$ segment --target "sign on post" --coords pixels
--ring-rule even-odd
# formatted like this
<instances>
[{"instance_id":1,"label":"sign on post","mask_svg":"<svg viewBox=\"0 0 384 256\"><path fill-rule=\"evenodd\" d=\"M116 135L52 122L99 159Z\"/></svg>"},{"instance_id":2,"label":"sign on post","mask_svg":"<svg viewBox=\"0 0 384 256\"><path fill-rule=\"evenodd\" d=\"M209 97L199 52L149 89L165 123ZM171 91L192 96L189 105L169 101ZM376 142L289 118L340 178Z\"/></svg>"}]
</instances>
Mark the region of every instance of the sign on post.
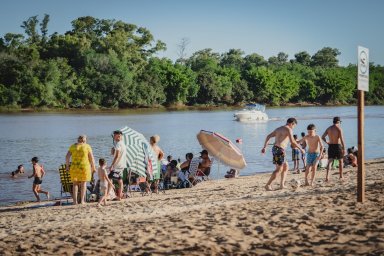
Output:
<instances>
[{"instance_id":1,"label":"sign on post","mask_svg":"<svg viewBox=\"0 0 384 256\"><path fill-rule=\"evenodd\" d=\"M364 96L364 92L369 90L369 49L359 46L358 47L358 70L357 74L358 86L358 162L357 185L357 202L365 202L365 175L364 136L364 102L365 104Z\"/></svg>"},{"instance_id":2,"label":"sign on post","mask_svg":"<svg viewBox=\"0 0 384 256\"><path fill-rule=\"evenodd\" d=\"M359 46L358 47L358 90L367 91L369 91L369 49Z\"/></svg>"}]
</instances>

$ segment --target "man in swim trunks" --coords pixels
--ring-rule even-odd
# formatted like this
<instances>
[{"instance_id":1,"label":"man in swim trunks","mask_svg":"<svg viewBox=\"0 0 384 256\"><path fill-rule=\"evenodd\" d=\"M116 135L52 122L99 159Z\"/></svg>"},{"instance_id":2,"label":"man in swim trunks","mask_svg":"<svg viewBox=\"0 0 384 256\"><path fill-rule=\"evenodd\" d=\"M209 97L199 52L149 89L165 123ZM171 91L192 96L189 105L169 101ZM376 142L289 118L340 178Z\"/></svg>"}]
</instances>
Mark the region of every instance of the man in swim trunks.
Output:
<instances>
[{"instance_id":1,"label":"man in swim trunks","mask_svg":"<svg viewBox=\"0 0 384 256\"><path fill-rule=\"evenodd\" d=\"M285 158L285 149L289 140L293 148L294 147L297 148L302 152L305 152L299 145L295 140L293 136L292 130L297 124L297 120L294 118L288 118L286 125L280 127L276 129L266 137L265 141L264 146L261 151L263 154L266 152L266 148L269 140L273 137L275 137L274 147L272 147L273 161L276 167L275 171L272 174L268 182L265 187L268 192L272 190L271 184L276 178L278 174L282 171L281 176L281 182L280 187L281 189L285 188L285 181L287 172L289 167L287 162Z\"/></svg>"},{"instance_id":2,"label":"man in swim trunks","mask_svg":"<svg viewBox=\"0 0 384 256\"><path fill-rule=\"evenodd\" d=\"M313 186L313 184L317 168L318 163L321 157L321 152L323 152L323 145L321 139L319 135L316 135L316 128L314 124L310 124L307 128L308 134L305 136L303 138L299 143L305 142L305 143L308 147L308 149L306 157L305 180L305 185L308 185ZM311 181L309 184L308 180L308 176L311 169L312 172L311 177Z\"/></svg>"},{"instance_id":3,"label":"man in swim trunks","mask_svg":"<svg viewBox=\"0 0 384 256\"><path fill-rule=\"evenodd\" d=\"M341 122L340 117L334 117L333 120L333 125L327 128L323 135L322 136L323 141L329 145L328 150L328 160L326 176L326 180L324 181L328 182L329 180L329 172L330 166L332 163L334 159L339 160L339 178L343 180L343 164L342 160L345 153L345 147L343 135L343 132L340 126ZM328 135L329 141L325 140Z\"/></svg>"}]
</instances>

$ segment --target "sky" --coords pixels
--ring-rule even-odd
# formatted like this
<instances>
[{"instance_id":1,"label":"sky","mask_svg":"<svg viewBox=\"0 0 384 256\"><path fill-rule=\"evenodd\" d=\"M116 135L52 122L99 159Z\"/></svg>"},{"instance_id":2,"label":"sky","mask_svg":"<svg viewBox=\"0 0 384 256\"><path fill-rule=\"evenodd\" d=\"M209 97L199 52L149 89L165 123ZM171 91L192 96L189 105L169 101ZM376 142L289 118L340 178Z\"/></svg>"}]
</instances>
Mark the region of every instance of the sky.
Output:
<instances>
[{"instance_id":1,"label":"sky","mask_svg":"<svg viewBox=\"0 0 384 256\"><path fill-rule=\"evenodd\" d=\"M384 35L383 31L384 19L384 0L368 0L364 1L350 0L191 0L66 0L59 1L49 0L2 0L0 11L0 36L2 37L7 33L23 33L22 22L32 16L38 15L39 21L43 19L45 13L50 15L48 35L57 32L61 34L71 30L71 21L82 16L92 16L96 18L120 20L146 28L154 35L155 39L163 41L167 46L167 50L159 54L159 57L166 57L176 61L178 57L179 46L183 38L187 38L189 43L186 47L187 58L199 50L210 48L215 52L222 54L232 49L241 49L245 55L256 53L267 59L281 52L288 54L289 59L293 59L295 54L302 51L306 51L311 55L325 47L337 48L341 53L338 57L340 65L357 64L357 45L369 48L369 61L379 65L384 65Z\"/></svg>"}]
</instances>

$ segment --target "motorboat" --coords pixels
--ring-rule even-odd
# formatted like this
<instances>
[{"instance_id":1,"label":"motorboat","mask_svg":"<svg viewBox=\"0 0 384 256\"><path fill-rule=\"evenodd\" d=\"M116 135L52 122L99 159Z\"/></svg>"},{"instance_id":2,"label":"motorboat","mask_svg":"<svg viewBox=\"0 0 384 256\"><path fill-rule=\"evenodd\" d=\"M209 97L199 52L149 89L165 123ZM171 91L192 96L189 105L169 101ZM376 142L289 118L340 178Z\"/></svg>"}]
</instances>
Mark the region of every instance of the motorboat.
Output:
<instances>
[{"instance_id":1,"label":"motorboat","mask_svg":"<svg viewBox=\"0 0 384 256\"><path fill-rule=\"evenodd\" d=\"M244 122L264 121L266 121L269 119L267 114L265 112L265 105L257 104L247 104L244 109L235 113L234 116L237 121Z\"/></svg>"}]
</instances>

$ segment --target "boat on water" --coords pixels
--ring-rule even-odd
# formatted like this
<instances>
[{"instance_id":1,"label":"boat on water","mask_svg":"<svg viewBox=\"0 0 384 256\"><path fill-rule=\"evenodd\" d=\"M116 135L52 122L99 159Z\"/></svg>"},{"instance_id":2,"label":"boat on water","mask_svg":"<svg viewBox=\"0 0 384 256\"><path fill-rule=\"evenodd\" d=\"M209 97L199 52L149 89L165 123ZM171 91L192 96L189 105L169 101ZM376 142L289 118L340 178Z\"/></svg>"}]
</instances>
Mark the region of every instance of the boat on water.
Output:
<instances>
[{"instance_id":1,"label":"boat on water","mask_svg":"<svg viewBox=\"0 0 384 256\"><path fill-rule=\"evenodd\" d=\"M237 121L244 122L251 122L268 121L268 116L265 112L265 105L257 104L247 104L244 109L235 113L234 116Z\"/></svg>"}]
</instances>

